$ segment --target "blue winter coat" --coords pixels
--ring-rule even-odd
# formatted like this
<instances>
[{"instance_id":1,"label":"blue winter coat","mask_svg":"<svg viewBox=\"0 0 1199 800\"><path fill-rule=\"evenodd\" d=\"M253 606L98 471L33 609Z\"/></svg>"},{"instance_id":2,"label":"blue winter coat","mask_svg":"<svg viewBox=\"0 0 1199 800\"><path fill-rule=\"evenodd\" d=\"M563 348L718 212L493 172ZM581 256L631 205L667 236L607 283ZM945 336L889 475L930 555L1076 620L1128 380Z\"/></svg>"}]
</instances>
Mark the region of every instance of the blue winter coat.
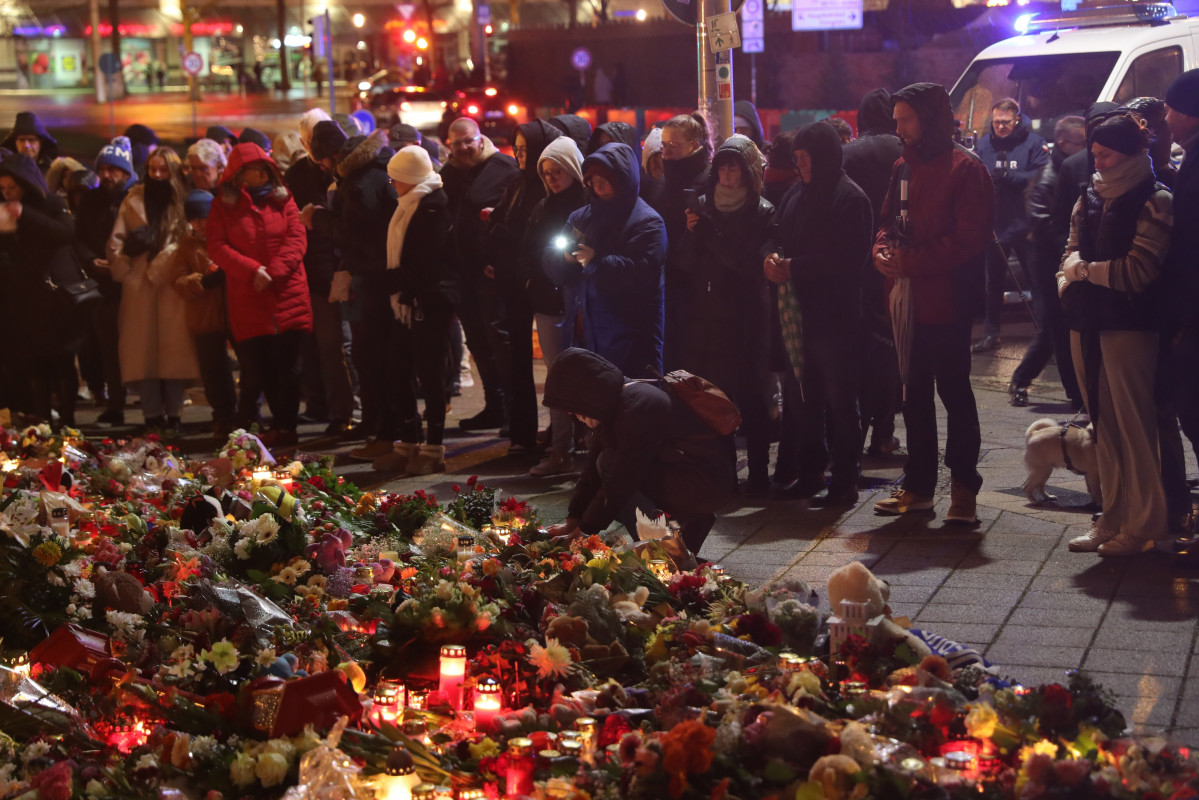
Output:
<instances>
[{"instance_id":1,"label":"blue winter coat","mask_svg":"<svg viewBox=\"0 0 1199 800\"><path fill-rule=\"evenodd\" d=\"M661 371L664 316L664 268L666 248L665 226L660 216L638 196L640 167L631 148L624 144L612 143L605 145L584 160L583 173L596 166L606 173L617 192L614 197L606 201L596 198L570 215L564 235L584 242L595 249L595 257L586 268L578 268L578 290L581 303L585 346L615 364L628 377L650 377L650 368ZM546 262L553 261L553 254L547 254ZM557 264L563 263L559 252Z\"/></svg>"},{"instance_id":2,"label":"blue winter coat","mask_svg":"<svg viewBox=\"0 0 1199 800\"><path fill-rule=\"evenodd\" d=\"M1020 123L1010 136L1000 139L992 133L981 137L975 152L990 173L995 189L995 231L998 238L1005 244L1023 240L1028 233L1029 221L1024 194L1030 182L1035 181L1050 157L1045 139L1031 130L1029 119L1022 115Z\"/></svg>"}]
</instances>

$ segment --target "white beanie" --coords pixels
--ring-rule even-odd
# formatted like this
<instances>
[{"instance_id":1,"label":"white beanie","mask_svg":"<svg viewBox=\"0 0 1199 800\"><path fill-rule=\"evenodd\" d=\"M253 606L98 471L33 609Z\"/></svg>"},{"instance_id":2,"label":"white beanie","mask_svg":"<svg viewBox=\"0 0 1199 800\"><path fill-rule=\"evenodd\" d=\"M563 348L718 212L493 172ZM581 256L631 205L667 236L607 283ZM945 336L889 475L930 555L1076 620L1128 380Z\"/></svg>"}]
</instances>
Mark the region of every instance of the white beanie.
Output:
<instances>
[{"instance_id":1,"label":"white beanie","mask_svg":"<svg viewBox=\"0 0 1199 800\"><path fill-rule=\"evenodd\" d=\"M422 183L433 171L432 163L429 154L423 147L416 145L409 145L400 149L388 162L387 171L390 178L403 183L415 185Z\"/></svg>"},{"instance_id":2,"label":"white beanie","mask_svg":"<svg viewBox=\"0 0 1199 800\"><path fill-rule=\"evenodd\" d=\"M307 150L311 142L313 132L318 122L331 119L328 113L320 108L313 108L303 114L300 119L299 128L300 138L303 145Z\"/></svg>"},{"instance_id":3,"label":"white beanie","mask_svg":"<svg viewBox=\"0 0 1199 800\"><path fill-rule=\"evenodd\" d=\"M577 143L570 136L560 136L550 141L543 150L538 161L538 169L540 173L541 163L548 160L556 163L566 170L577 183L583 184L582 164L584 159Z\"/></svg>"}]
</instances>

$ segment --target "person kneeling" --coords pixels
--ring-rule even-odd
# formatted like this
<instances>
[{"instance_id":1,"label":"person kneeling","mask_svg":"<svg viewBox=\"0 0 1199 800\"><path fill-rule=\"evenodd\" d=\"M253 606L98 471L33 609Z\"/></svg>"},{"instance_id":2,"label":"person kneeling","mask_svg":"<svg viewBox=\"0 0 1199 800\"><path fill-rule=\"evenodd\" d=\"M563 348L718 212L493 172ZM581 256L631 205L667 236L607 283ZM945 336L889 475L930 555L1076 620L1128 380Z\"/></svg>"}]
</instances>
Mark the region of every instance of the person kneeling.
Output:
<instances>
[{"instance_id":1,"label":"person kneeling","mask_svg":"<svg viewBox=\"0 0 1199 800\"><path fill-rule=\"evenodd\" d=\"M543 405L573 414L593 431L586 463L569 504L567 520L548 529L552 535L589 535L601 532L616 518L632 533L635 508L663 511L680 525L683 542L697 555L715 520L715 512L736 494L736 473L726 439L710 430L684 403L653 381L627 381L618 367L595 353L572 347L559 354L546 377Z\"/></svg>"}]
</instances>

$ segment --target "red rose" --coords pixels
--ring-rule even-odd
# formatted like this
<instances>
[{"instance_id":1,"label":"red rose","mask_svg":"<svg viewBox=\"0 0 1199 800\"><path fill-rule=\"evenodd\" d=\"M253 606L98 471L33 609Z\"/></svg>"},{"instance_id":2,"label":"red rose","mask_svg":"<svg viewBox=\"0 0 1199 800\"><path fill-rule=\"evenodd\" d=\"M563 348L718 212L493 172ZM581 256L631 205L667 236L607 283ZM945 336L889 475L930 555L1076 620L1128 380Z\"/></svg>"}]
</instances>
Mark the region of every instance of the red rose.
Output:
<instances>
[{"instance_id":1,"label":"red rose","mask_svg":"<svg viewBox=\"0 0 1199 800\"><path fill-rule=\"evenodd\" d=\"M31 785L38 790L40 800L70 800L72 793L73 770L76 762L69 760L59 762L37 774L31 781Z\"/></svg>"}]
</instances>

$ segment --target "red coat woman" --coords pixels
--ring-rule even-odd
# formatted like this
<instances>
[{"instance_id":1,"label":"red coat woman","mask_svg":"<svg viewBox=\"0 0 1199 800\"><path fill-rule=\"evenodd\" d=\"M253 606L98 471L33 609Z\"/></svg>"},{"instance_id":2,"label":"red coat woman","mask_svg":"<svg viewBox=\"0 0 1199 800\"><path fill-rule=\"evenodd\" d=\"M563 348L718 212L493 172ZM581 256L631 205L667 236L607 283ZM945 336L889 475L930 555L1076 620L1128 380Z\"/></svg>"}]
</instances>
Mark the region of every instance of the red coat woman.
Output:
<instances>
[{"instance_id":1,"label":"red coat woman","mask_svg":"<svg viewBox=\"0 0 1199 800\"><path fill-rule=\"evenodd\" d=\"M240 359L249 362L244 366L257 371L274 418L271 428L263 439L272 445L294 444L299 402L299 351L302 334L312 330L312 314L303 259L307 238L295 204L276 165L257 144L238 144L230 153L206 227L209 256L225 272L230 322Z\"/></svg>"}]
</instances>

